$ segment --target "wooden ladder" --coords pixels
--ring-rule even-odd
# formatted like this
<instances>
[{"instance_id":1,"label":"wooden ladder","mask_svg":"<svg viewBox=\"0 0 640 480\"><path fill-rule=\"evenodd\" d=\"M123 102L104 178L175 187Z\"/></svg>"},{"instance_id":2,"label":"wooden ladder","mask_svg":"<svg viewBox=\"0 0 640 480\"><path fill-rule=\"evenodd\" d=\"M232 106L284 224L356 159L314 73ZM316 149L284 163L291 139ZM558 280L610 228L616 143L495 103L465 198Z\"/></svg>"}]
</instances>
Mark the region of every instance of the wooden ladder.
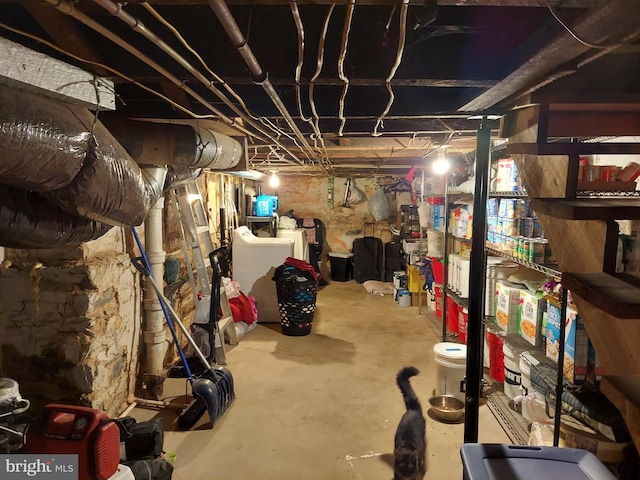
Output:
<instances>
[{"instance_id":1,"label":"wooden ladder","mask_svg":"<svg viewBox=\"0 0 640 480\"><path fill-rule=\"evenodd\" d=\"M216 264L212 266L209 256L214 249L209 228L209 219L196 181L194 180L171 190L172 200L176 208L179 220L184 255L190 284L195 304L203 296L211 299L212 287L207 267L217 268ZM218 364L227 364L225 345L225 335L231 345L238 345L238 338L225 289L221 285L219 294L222 317L217 320L217 327L215 331L215 357Z\"/></svg>"},{"instance_id":2,"label":"wooden ladder","mask_svg":"<svg viewBox=\"0 0 640 480\"><path fill-rule=\"evenodd\" d=\"M609 136L640 135L640 104L562 104L556 103L535 105L511 112L501 122L501 136L509 139L507 149L515 161L534 210L537 214L562 273L562 285L570 291L606 374L601 383L601 390L622 413L636 447L640 452L640 278L615 271L618 237L618 220L640 220L640 197L612 198L583 194L578 185L579 159L581 155L602 154L640 154L640 143L578 142L565 140Z\"/></svg>"}]
</instances>

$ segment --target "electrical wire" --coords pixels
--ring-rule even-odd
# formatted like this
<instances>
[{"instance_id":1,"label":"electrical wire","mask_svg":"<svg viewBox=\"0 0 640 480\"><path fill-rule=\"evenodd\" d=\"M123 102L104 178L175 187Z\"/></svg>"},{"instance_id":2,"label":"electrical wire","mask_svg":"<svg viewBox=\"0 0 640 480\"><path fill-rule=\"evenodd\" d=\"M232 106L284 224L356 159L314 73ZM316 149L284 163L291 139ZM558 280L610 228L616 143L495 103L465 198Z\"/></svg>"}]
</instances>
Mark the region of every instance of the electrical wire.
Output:
<instances>
[{"instance_id":1,"label":"electrical wire","mask_svg":"<svg viewBox=\"0 0 640 480\"><path fill-rule=\"evenodd\" d=\"M384 117L388 114L395 99L395 95L391 86L391 82L402 60L403 53L406 40L406 24L409 0L403 0L402 3L400 13L400 21L399 19L400 28L397 53L395 61L388 76L385 80L385 85L389 94L389 99L385 108L377 120L372 135L375 137L379 136L378 129L382 124Z\"/></svg>"},{"instance_id":2,"label":"electrical wire","mask_svg":"<svg viewBox=\"0 0 640 480\"><path fill-rule=\"evenodd\" d=\"M309 101L314 119L314 131L317 137L321 142L324 145L322 134L319 127L319 116L317 112L314 100L314 90L315 82L319 76L322 70L324 57L324 48L330 19L336 4L332 4L329 8L324 20L321 34L319 39L316 69L314 74L310 81L309 88Z\"/></svg>"},{"instance_id":3,"label":"electrical wire","mask_svg":"<svg viewBox=\"0 0 640 480\"><path fill-rule=\"evenodd\" d=\"M329 156L323 139L320 133L316 128L314 123L312 117L305 117L302 107L300 78L301 80L301 73L304 61L304 28L296 0L290 0L290 6L296 27L298 40L298 63L295 70L295 81L296 99L299 113L301 119L310 125L314 133L310 136L314 143L314 148L318 149L322 157L322 161L329 163ZM317 140L319 140L322 148L319 149Z\"/></svg>"},{"instance_id":4,"label":"electrical wire","mask_svg":"<svg viewBox=\"0 0 640 480\"><path fill-rule=\"evenodd\" d=\"M598 49L610 49L619 47L625 44L624 43L620 43L612 45L597 45L584 40L576 33L561 19L556 10L554 6L548 1L547 4L549 10L553 16L568 33L579 42L584 45L591 48Z\"/></svg>"},{"instance_id":5,"label":"electrical wire","mask_svg":"<svg viewBox=\"0 0 640 480\"><path fill-rule=\"evenodd\" d=\"M343 82L343 88L339 103L339 112L340 126L338 130L338 136L343 136L343 131L346 121L344 114L345 99L346 97L349 85L349 81L344 72L344 61L346 57L349 37L355 4L355 0L350 0L347 9L343 31L340 52L338 60L338 76Z\"/></svg>"},{"instance_id":6,"label":"electrical wire","mask_svg":"<svg viewBox=\"0 0 640 480\"><path fill-rule=\"evenodd\" d=\"M109 13L122 21L135 31L145 37L196 77L207 89L213 93L228 107L235 113L246 120L248 124L267 137L273 140L270 134L246 116L219 90L214 86L212 82L203 75L188 62L169 45L144 25L141 21L125 11L121 5L117 5L110 0L92 0L97 4L101 6ZM108 38L115 42L122 47L168 78L167 74L172 75L142 53L101 26L101 30L105 30L109 33ZM80 16L72 5L69 10L65 1L64 12L73 16L94 29L84 18L89 19L85 15ZM282 145L281 148L302 165L305 164ZM296 129L295 123L288 122L292 128ZM269 83L267 78L263 82L263 87ZM183 82L181 82L185 91L189 92ZM45 0L50 3L56 0ZM60 8L57 4L55 8ZM99 25L92 21L91 23Z\"/></svg>"},{"instance_id":7,"label":"electrical wire","mask_svg":"<svg viewBox=\"0 0 640 480\"><path fill-rule=\"evenodd\" d=\"M215 81L221 85L234 97L249 116L255 120L259 120L261 118L251 112L243 100L224 80L211 70L204 60L189 44L173 25L169 22L147 2L143 2L142 6L170 31L186 49L196 57L206 71L213 77Z\"/></svg>"}]
</instances>

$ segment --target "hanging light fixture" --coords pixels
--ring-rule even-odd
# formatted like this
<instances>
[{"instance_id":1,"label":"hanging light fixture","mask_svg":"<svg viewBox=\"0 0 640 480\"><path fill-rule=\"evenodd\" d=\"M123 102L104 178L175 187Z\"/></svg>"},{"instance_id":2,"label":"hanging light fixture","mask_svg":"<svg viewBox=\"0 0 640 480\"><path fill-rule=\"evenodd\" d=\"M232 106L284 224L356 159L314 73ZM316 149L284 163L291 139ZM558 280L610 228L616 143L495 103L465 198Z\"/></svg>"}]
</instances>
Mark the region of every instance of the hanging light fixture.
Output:
<instances>
[{"instance_id":1,"label":"hanging light fixture","mask_svg":"<svg viewBox=\"0 0 640 480\"><path fill-rule=\"evenodd\" d=\"M446 147L440 147L438 150L438 154L437 159L433 162L432 167L435 174L442 175L447 173L450 167L450 163L446 156Z\"/></svg>"},{"instance_id":2,"label":"hanging light fixture","mask_svg":"<svg viewBox=\"0 0 640 480\"><path fill-rule=\"evenodd\" d=\"M273 171L269 180L269 184L271 188L277 189L280 183L279 177L277 176L275 171Z\"/></svg>"}]
</instances>

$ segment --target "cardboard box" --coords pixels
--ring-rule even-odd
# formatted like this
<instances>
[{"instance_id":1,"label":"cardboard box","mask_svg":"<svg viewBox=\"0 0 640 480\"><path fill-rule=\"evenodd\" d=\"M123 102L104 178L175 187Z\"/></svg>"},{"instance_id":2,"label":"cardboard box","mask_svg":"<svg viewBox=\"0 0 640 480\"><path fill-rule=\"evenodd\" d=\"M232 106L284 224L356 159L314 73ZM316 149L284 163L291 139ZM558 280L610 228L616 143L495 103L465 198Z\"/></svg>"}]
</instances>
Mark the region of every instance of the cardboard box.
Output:
<instances>
[{"instance_id":1,"label":"cardboard box","mask_svg":"<svg viewBox=\"0 0 640 480\"><path fill-rule=\"evenodd\" d=\"M518 317L520 297L520 286L506 281L500 281L496 283L496 310L495 319L498 326L507 333L518 333Z\"/></svg>"},{"instance_id":2,"label":"cardboard box","mask_svg":"<svg viewBox=\"0 0 640 480\"><path fill-rule=\"evenodd\" d=\"M585 327L580 320L576 310L568 306L566 320L566 334L564 364L564 374L573 384L580 384L585 382L586 377L588 350L588 338Z\"/></svg>"},{"instance_id":3,"label":"cardboard box","mask_svg":"<svg viewBox=\"0 0 640 480\"><path fill-rule=\"evenodd\" d=\"M563 371L565 376L570 382L578 384L582 383L586 380L588 344L588 339L586 331L583 324L579 320L576 309L567 306L567 314L565 320L565 337L564 366ZM547 324L546 347L546 356L557 363L559 356L559 346L561 309L555 301L547 300Z\"/></svg>"},{"instance_id":4,"label":"cardboard box","mask_svg":"<svg viewBox=\"0 0 640 480\"><path fill-rule=\"evenodd\" d=\"M412 302L411 306L415 307L420 306L427 307L428 303L428 300L430 293L428 292L424 293L411 293Z\"/></svg>"},{"instance_id":5,"label":"cardboard box","mask_svg":"<svg viewBox=\"0 0 640 480\"><path fill-rule=\"evenodd\" d=\"M547 320L546 341L546 357L557 363L559 356L559 339L560 333L561 311L560 306L555 302L549 299L548 298L546 313Z\"/></svg>"},{"instance_id":6,"label":"cardboard box","mask_svg":"<svg viewBox=\"0 0 640 480\"><path fill-rule=\"evenodd\" d=\"M540 346L542 343L542 320L546 309L547 303L546 299L540 298L526 290L521 290L520 295L518 333L528 342L534 346Z\"/></svg>"}]
</instances>

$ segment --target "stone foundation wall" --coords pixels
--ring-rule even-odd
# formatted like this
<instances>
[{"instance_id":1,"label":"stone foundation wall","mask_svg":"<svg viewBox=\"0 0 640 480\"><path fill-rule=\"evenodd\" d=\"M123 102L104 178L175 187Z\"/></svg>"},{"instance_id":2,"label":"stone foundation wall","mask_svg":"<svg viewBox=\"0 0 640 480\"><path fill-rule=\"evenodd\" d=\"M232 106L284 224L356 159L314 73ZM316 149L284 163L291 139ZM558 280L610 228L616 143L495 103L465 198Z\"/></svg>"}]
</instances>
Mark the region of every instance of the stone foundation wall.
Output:
<instances>
[{"instance_id":1,"label":"stone foundation wall","mask_svg":"<svg viewBox=\"0 0 640 480\"><path fill-rule=\"evenodd\" d=\"M0 373L19 382L22 395L32 401L33 409L51 402L79 404L106 411L110 415L117 415L133 397L139 362L138 353L141 321L139 275L131 263L122 229L114 228L101 238L75 249L29 250L6 250L6 258L0 271Z\"/></svg>"}]
</instances>

